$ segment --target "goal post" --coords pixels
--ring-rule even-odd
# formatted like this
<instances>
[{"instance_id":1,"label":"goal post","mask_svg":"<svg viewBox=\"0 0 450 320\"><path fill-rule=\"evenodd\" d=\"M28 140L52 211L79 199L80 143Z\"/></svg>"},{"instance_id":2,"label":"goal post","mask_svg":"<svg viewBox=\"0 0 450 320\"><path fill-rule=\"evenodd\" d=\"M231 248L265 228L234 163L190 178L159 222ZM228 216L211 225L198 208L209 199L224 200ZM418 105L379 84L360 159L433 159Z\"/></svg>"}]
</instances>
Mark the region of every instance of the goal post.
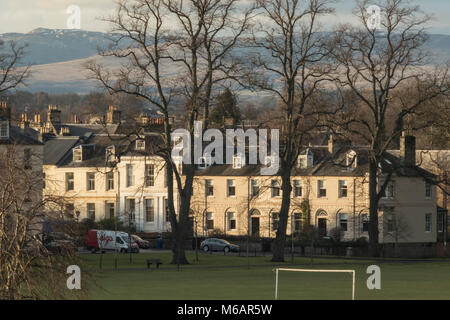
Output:
<instances>
[{"instance_id":1,"label":"goal post","mask_svg":"<svg viewBox=\"0 0 450 320\"><path fill-rule=\"evenodd\" d=\"M279 271L298 272L310 272L329 273L351 273L352 275L352 300L355 300L355 270L334 270L306 269L293 269L281 268L277 268L275 269L274 269L276 273L275 286L275 300L279 299L278 298L278 287Z\"/></svg>"}]
</instances>

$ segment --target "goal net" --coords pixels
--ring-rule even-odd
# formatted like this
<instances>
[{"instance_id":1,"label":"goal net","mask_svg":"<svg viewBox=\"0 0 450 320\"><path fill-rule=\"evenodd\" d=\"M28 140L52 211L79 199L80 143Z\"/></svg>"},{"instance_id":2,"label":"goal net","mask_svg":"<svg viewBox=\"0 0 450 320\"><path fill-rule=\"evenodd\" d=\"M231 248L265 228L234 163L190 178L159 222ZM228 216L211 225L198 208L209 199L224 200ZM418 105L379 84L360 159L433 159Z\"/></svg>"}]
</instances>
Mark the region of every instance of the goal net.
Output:
<instances>
[{"instance_id":1,"label":"goal net","mask_svg":"<svg viewBox=\"0 0 450 320\"><path fill-rule=\"evenodd\" d=\"M336 274L350 274L352 283L351 286L351 296L352 300L355 300L355 270L343 270L297 269L277 268L273 270L276 272L275 279L275 300L279 299L279 290L281 277L279 275L280 272L285 272L289 273L293 272L297 275L299 273L308 274L308 277L293 277L293 274L285 275L283 280L287 280L283 284L283 294L290 291L292 294L292 290L298 291L300 281L300 286L303 286L303 290L307 291L313 288L316 291L323 292L326 290L334 291L336 295L330 298L337 299L342 299L344 294L349 294L350 288L350 282L348 277L340 277L336 279ZM334 273L335 277L330 277ZM288 289L289 285L291 290Z\"/></svg>"}]
</instances>

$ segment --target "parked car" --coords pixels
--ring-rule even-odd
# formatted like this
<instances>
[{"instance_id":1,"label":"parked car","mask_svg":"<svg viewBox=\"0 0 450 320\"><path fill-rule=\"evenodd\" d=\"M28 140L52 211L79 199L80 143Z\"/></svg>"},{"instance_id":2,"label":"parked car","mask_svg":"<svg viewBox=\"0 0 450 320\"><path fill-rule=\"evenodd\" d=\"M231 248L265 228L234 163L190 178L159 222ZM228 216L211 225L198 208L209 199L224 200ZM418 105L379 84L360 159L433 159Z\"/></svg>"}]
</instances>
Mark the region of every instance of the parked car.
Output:
<instances>
[{"instance_id":1,"label":"parked car","mask_svg":"<svg viewBox=\"0 0 450 320\"><path fill-rule=\"evenodd\" d=\"M131 238L131 243L129 234L125 232L115 231L99 230L89 230L86 237L85 244L87 249L93 253L100 251L104 252L110 250L114 251L116 250L122 253L126 253L130 252L138 253L139 249L138 245Z\"/></svg>"},{"instance_id":2,"label":"parked car","mask_svg":"<svg viewBox=\"0 0 450 320\"><path fill-rule=\"evenodd\" d=\"M213 251L223 251L226 253L230 252L230 251L234 252L238 252L239 250L239 246L232 244L226 240L213 238L210 238L203 241L200 246L200 249L204 251L204 252Z\"/></svg>"},{"instance_id":3,"label":"parked car","mask_svg":"<svg viewBox=\"0 0 450 320\"><path fill-rule=\"evenodd\" d=\"M67 253L71 252L72 253L76 251L76 241L71 237L63 233L59 232L54 232L48 233L43 234L42 238L45 249L52 253Z\"/></svg>"},{"instance_id":4,"label":"parked car","mask_svg":"<svg viewBox=\"0 0 450 320\"><path fill-rule=\"evenodd\" d=\"M137 245L138 243L139 248L144 249L146 249L150 248L150 242L139 237L140 236L135 235L131 235L132 239L134 240Z\"/></svg>"}]
</instances>

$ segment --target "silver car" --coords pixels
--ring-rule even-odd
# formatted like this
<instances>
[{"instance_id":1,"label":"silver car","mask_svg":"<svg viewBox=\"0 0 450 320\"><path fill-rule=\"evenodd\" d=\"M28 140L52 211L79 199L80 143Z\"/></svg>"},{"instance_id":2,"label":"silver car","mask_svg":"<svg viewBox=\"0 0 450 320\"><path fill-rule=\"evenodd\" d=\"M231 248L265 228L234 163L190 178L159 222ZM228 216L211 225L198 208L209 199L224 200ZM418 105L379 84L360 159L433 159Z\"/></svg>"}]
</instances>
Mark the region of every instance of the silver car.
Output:
<instances>
[{"instance_id":1,"label":"silver car","mask_svg":"<svg viewBox=\"0 0 450 320\"><path fill-rule=\"evenodd\" d=\"M239 250L239 246L232 244L226 240L213 238L210 238L203 241L200 246L200 249L204 251L204 252L213 251L223 251L227 253L231 251L238 252Z\"/></svg>"}]
</instances>

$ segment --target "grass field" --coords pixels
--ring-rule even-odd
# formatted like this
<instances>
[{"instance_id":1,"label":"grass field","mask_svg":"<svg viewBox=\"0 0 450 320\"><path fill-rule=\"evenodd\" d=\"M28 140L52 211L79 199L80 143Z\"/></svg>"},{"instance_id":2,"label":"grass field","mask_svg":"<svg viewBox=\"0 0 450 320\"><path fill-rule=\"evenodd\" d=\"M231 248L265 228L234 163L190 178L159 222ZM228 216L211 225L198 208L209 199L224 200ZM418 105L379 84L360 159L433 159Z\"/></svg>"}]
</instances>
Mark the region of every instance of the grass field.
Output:
<instances>
[{"instance_id":1,"label":"grass field","mask_svg":"<svg viewBox=\"0 0 450 320\"><path fill-rule=\"evenodd\" d=\"M253 257L249 259L250 269L246 257L199 254L199 262L195 262L194 253L187 254L191 265L181 267L180 272L175 265L169 265L171 253L142 253L132 256L133 262L129 263L129 255L118 255L118 271L114 271L114 254L103 255L103 272L98 272L100 255L85 254L86 266L93 270L97 284L90 287L89 299L172 299L189 300L193 299L242 300L269 300L274 298L275 276L274 267L333 269L354 269L356 273L356 299L450 299L450 261L395 261L385 262L365 260L335 259L328 258L314 259L314 263L311 267L309 258L296 258L293 265L289 263L273 265L268 257ZM332 274L280 272L279 299L351 299L351 274ZM374 264L381 267L381 290L368 290L366 284L368 276L366 272L367 267ZM146 270L145 261L149 257L162 259L163 264L160 269Z\"/></svg>"}]
</instances>

